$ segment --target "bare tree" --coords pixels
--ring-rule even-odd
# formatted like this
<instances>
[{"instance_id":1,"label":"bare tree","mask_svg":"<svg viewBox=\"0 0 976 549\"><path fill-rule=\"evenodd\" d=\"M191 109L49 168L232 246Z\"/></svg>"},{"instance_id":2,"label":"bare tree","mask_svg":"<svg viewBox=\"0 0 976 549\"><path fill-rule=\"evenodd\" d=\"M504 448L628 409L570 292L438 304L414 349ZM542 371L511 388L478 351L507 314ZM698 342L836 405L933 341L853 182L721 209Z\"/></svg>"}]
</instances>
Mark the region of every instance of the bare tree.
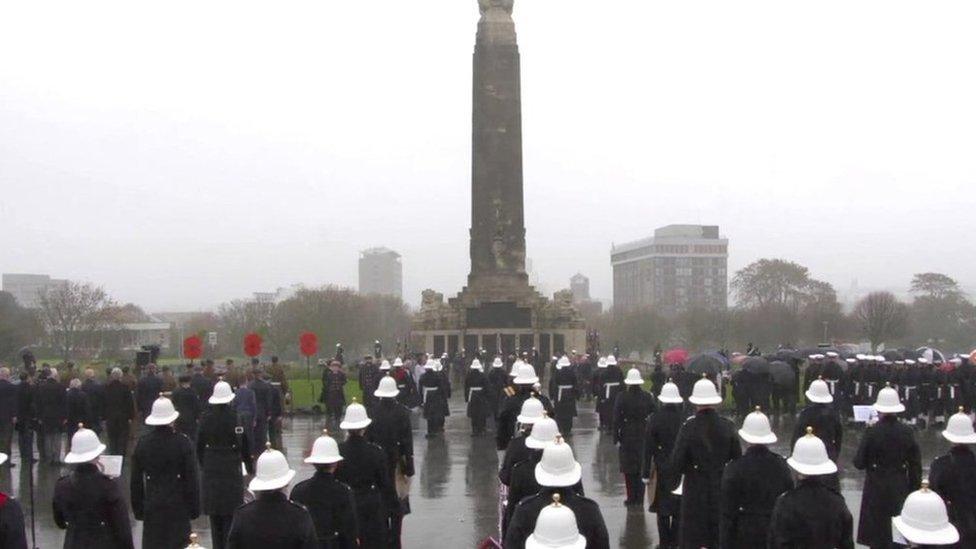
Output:
<instances>
[{"instance_id":1,"label":"bare tree","mask_svg":"<svg viewBox=\"0 0 976 549\"><path fill-rule=\"evenodd\" d=\"M854 309L852 314L864 336L868 338L872 346L872 350L876 350L881 343L904 336L908 332L909 307L900 301L891 292L872 292L858 302Z\"/></svg>"},{"instance_id":2,"label":"bare tree","mask_svg":"<svg viewBox=\"0 0 976 549\"><path fill-rule=\"evenodd\" d=\"M111 314L114 304L103 289L89 284L69 281L44 291L39 295L40 315L51 338L54 345L59 351L65 361L69 360L84 335L92 335L114 322Z\"/></svg>"}]
</instances>

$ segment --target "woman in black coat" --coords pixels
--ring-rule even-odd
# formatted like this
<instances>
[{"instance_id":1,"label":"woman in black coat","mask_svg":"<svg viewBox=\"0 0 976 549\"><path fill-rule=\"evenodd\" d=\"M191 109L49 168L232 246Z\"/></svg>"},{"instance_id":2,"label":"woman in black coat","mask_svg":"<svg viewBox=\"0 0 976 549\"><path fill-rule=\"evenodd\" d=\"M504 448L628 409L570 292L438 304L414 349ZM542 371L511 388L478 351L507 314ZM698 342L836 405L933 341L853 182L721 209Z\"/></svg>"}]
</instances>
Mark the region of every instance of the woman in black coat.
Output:
<instances>
[{"instance_id":1,"label":"woman in black coat","mask_svg":"<svg viewBox=\"0 0 976 549\"><path fill-rule=\"evenodd\" d=\"M472 428L472 436L478 436L484 434L488 416L490 412L488 396L489 389L487 378L483 372L483 366L476 358L472 363L469 371L465 378L464 387L464 397L467 404L467 415L470 419Z\"/></svg>"},{"instance_id":2,"label":"woman in black coat","mask_svg":"<svg viewBox=\"0 0 976 549\"><path fill-rule=\"evenodd\" d=\"M614 440L619 446L619 468L625 479L626 493L625 505L642 506L644 501L644 486L641 480L642 466L647 419L655 410L655 398L641 388L643 382L637 369L631 369L624 382L626 389L616 397L613 416Z\"/></svg>"},{"instance_id":3,"label":"woman in black coat","mask_svg":"<svg viewBox=\"0 0 976 549\"><path fill-rule=\"evenodd\" d=\"M244 490L244 478L240 463L244 463L248 472L252 472L253 466L250 450L250 441L246 440L245 431L240 425L235 409L230 405L235 396L229 385L222 381L217 383L201 418L197 440L196 453L202 474L201 491L202 512L210 517L213 549L223 549L226 544L234 510L243 504Z\"/></svg>"},{"instance_id":4,"label":"woman in black coat","mask_svg":"<svg viewBox=\"0 0 976 549\"><path fill-rule=\"evenodd\" d=\"M680 498L672 493L669 487L674 476L669 467L669 460L679 431L686 418L683 412L683 402L676 384L669 382L664 384L658 400L662 404L657 411L653 413L648 421L644 445L644 457L642 467L642 476L646 483L655 476L654 498L649 507L650 511L656 513L660 545L664 547L671 547L677 544L678 527L680 515Z\"/></svg>"},{"instance_id":5,"label":"woman in black coat","mask_svg":"<svg viewBox=\"0 0 976 549\"><path fill-rule=\"evenodd\" d=\"M874 406L881 416L878 423L868 428L863 437L853 463L856 468L866 471L858 528L857 543L874 548L888 548L892 542L892 517L897 516L906 497L919 486L921 479L920 451L911 428L899 422L896 415L905 409L900 403L894 389L887 387L879 393L878 401Z\"/></svg>"}]
</instances>

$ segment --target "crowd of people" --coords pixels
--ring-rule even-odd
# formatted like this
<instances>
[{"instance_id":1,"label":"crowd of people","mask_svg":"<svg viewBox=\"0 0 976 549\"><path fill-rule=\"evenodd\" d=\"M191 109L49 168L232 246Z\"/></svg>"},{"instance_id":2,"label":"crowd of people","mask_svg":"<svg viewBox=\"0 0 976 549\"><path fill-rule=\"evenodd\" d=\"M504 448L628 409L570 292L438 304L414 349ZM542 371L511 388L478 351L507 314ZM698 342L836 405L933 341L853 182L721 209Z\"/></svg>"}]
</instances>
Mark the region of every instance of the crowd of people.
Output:
<instances>
[{"instance_id":1,"label":"crowd of people","mask_svg":"<svg viewBox=\"0 0 976 549\"><path fill-rule=\"evenodd\" d=\"M256 360L246 368L206 361L177 374L149 363L137 376L126 368L111 368L103 383L93 370L26 366L15 381L7 368L0 368L0 461L8 466L13 432L17 432L22 465L34 459L34 437L42 466L68 464L70 472L56 483L52 500L55 524L66 530L64 548L133 548L130 514L143 523L142 547L183 549L191 540L191 521L204 514L211 520L211 547L398 548L414 472L412 410L421 410L429 438L443 436L453 385L461 384L472 436L485 436L492 430L500 453L498 546L507 548L609 548L608 530L598 503L586 497L581 470L571 444L579 401L592 399L598 424L616 443L628 507L655 512L661 548L853 548L855 542L871 547L976 547L976 433L970 413L976 378L970 356L934 361L927 357L856 355L845 358L833 350L801 357L780 351L765 358L756 353L727 357L727 367L698 372L688 361L622 368L615 357L565 355L537 368L530 357L474 357L468 365L446 356L367 360L357 369L364 402L346 402L347 369L340 358L323 363L321 395L327 427L304 459L316 473L288 491L295 474L281 450L281 419L289 394L284 369L275 358L267 368ZM839 490L838 463L853 406L868 406L872 411L852 464L866 473L857 527ZM768 448L778 440L771 427L776 361L788 366L807 403L794 420L788 460ZM0 493L0 549L27 547L22 508L16 500ZM931 464L929 479L924 482L916 430L939 424L952 449ZM127 498L118 479L105 473L103 454L123 456L131 470ZM740 425L720 412L731 392ZM796 400L781 394L778 413L788 416ZM62 457L62 436L70 442Z\"/></svg>"}]
</instances>

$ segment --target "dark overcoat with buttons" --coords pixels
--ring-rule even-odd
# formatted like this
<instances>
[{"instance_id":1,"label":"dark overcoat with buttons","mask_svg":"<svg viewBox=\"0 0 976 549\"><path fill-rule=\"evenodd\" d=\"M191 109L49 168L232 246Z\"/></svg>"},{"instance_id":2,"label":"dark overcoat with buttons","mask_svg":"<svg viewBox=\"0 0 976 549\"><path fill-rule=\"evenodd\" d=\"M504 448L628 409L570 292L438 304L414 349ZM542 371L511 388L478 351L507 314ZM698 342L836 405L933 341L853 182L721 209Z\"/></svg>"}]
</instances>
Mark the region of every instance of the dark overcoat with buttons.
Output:
<instances>
[{"instance_id":1,"label":"dark overcoat with buttons","mask_svg":"<svg viewBox=\"0 0 976 549\"><path fill-rule=\"evenodd\" d=\"M130 549L134 547L128 511L122 491L117 482L101 473L93 463L77 465L72 473L59 479L55 487L53 501L53 518L58 527L66 530L63 549Z\"/></svg>"},{"instance_id":2,"label":"dark overcoat with buttons","mask_svg":"<svg viewBox=\"0 0 976 549\"><path fill-rule=\"evenodd\" d=\"M159 426L150 431L139 440L133 453L130 485L131 489L131 503L134 516L143 522L143 547L157 549L185 549L191 528L190 521L200 515L200 506L198 469L192 445L188 437L173 430L172 426Z\"/></svg>"},{"instance_id":3,"label":"dark overcoat with buttons","mask_svg":"<svg viewBox=\"0 0 976 549\"><path fill-rule=\"evenodd\" d=\"M319 549L349 549L359 546L357 541L359 537L354 496L350 487L335 478L334 474L321 471L317 471L312 477L296 485L291 491L290 499L305 506L312 517L319 542Z\"/></svg>"},{"instance_id":4,"label":"dark overcoat with buttons","mask_svg":"<svg viewBox=\"0 0 976 549\"><path fill-rule=\"evenodd\" d=\"M243 503L244 489L244 477L241 467L242 462L249 472L254 469L249 449L251 445L239 424L237 415L231 404L209 405L202 415L197 443L197 458L202 470L202 512L208 515L232 515L235 509Z\"/></svg>"},{"instance_id":5,"label":"dark overcoat with buttons","mask_svg":"<svg viewBox=\"0 0 976 549\"><path fill-rule=\"evenodd\" d=\"M682 474L684 479L681 501L681 516L679 532L680 547L687 549L711 548L718 545L721 479L725 465L741 455L741 448L733 422L718 415L717 411L709 408L701 410L682 425L676 440L670 464L673 474L670 489L676 488Z\"/></svg>"},{"instance_id":6,"label":"dark overcoat with buttons","mask_svg":"<svg viewBox=\"0 0 976 549\"><path fill-rule=\"evenodd\" d=\"M619 444L619 464L620 472L626 474L639 474L642 469L642 456L644 449L644 439L646 432L647 419L655 410L655 400L653 396L636 385L627 385L625 390L618 395L614 407L613 425L614 433L614 441Z\"/></svg>"},{"instance_id":7,"label":"dark overcoat with buttons","mask_svg":"<svg viewBox=\"0 0 976 549\"><path fill-rule=\"evenodd\" d=\"M288 500L282 491L262 492L254 501L240 507L234 514L228 537L227 549L320 549L313 521L308 511L303 505Z\"/></svg>"},{"instance_id":8,"label":"dark overcoat with buttons","mask_svg":"<svg viewBox=\"0 0 976 549\"><path fill-rule=\"evenodd\" d=\"M780 495L793 487L792 473L783 457L770 451L766 446L756 445L748 448L744 455L727 465L723 474L721 493L720 548L725 549L748 549L762 546L766 543L770 518L776 502Z\"/></svg>"},{"instance_id":9,"label":"dark overcoat with buttons","mask_svg":"<svg viewBox=\"0 0 976 549\"><path fill-rule=\"evenodd\" d=\"M668 516L676 514L679 509L680 499L671 492L671 488L673 475L670 468L670 458L678 432L686 418L681 404L663 404L651 417L648 421L644 447L644 454L642 466L642 478L650 480L652 471L657 474L654 499L650 506L650 510L655 513Z\"/></svg>"},{"instance_id":10,"label":"dark overcoat with buttons","mask_svg":"<svg viewBox=\"0 0 976 549\"><path fill-rule=\"evenodd\" d=\"M900 514L901 506L908 495L919 488L921 477L920 451L911 428L899 422L897 417L887 414L878 423L866 430L854 460L855 467L866 471L858 528L857 542L864 545L886 547L892 543L891 518Z\"/></svg>"}]
</instances>

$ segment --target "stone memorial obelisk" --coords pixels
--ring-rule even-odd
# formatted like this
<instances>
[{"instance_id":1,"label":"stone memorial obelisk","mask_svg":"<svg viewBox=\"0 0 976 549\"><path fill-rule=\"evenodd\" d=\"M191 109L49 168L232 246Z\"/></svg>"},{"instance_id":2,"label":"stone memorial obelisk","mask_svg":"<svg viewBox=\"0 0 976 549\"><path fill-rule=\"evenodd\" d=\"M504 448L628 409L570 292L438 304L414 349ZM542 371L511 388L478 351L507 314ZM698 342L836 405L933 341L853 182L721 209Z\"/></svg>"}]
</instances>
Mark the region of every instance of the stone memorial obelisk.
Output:
<instances>
[{"instance_id":1,"label":"stone memorial obelisk","mask_svg":"<svg viewBox=\"0 0 976 549\"><path fill-rule=\"evenodd\" d=\"M468 356L482 349L490 354L537 350L544 356L585 347L586 334L581 316L572 305L571 293L557 292L552 302L538 293L529 283L526 271L526 254L523 185L520 71L518 44L512 14L514 0L479 0L480 13L473 62L472 158L470 253L471 266L467 286L454 298L445 303L442 294L429 290L424 291L421 311L415 316L411 337L414 346L436 354L466 352Z\"/></svg>"}]
</instances>

